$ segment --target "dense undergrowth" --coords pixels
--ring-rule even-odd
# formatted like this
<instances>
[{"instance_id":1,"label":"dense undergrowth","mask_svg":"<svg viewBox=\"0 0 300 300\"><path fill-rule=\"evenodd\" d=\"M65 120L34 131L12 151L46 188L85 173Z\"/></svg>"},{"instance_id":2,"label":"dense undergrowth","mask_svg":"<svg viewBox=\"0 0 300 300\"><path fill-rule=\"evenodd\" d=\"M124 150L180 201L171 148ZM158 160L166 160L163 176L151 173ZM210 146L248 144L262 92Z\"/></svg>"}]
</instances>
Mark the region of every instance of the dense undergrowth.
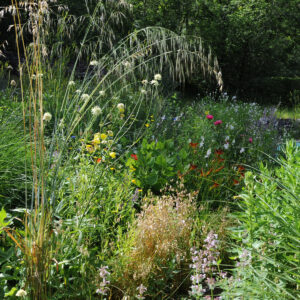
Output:
<instances>
[{"instance_id":1,"label":"dense undergrowth","mask_svg":"<svg viewBox=\"0 0 300 300\"><path fill-rule=\"evenodd\" d=\"M299 151L293 141L279 147L289 135L285 131L278 132L278 124L274 109L263 108L254 103L243 103L221 91L223 87L222 76L217 63L209 51L204 50L200 39L181 36L159 27L148 28L132 33L116 45L101 47L101 38L82 75L76 77L76 61L70 77L68 75L68 50L60 51L55 64L52 56L48 58L42 55L45 26L41 22L32 33L33 44L24 50L27 55L19 81L11 81L8 88L0 93L0 139L0 196L1 202L0 223L0 297L10 299L21 297L28 299L275 299L296 299L299 294ZM196 97L192 103L185 103L172 88L193 74L198 67L217 81L219 96ZM29 23L41 16L47 21L48 10L40 3L30 8L34 13ZM91 48L86 35L81 45L86 43ZM95 17L98 7L91 18Z\"/></svg>"}]
</instances>

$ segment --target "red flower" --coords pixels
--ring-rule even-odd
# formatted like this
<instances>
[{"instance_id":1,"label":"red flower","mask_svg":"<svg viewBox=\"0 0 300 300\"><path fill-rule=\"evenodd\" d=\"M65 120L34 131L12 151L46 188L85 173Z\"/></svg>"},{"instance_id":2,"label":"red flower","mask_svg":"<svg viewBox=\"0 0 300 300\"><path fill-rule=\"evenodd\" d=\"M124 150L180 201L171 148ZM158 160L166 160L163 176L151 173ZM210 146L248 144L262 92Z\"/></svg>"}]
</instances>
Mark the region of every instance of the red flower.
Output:
<instances>
[{"instance_id":1,"label":"red flower","mask_svg":"<svg viewBox=\"0 0 300 300\"><path fill-rule=\"evenodd\" d=\"M194 170L197 169L197 166L192 164L190 166L190 170Z\"/></svg>"},{"instance_id":2,"label":"red flower","mask_svg":"<svg viewBox=\"0 0 300 300\"><path fill-rule=\"evenodd\" d=\"M218 125L222 124L222 121L220 120L218 120L214 122L214 125Z\"/></svg>"},{"instance_id":3,"label":"red flower","mask_svg":"<svg viewBox=\"0 0 300 300\"><path fill-rule=\"evenodd\" d=\"M134 160L138 160L138 158L136 154L131 154L131 156Z\"/></svg>"},{"instance_id":4,"label":"red flower","mask_svg":"<svg viewBox=\"0 0 300 300\"><path fill-rule=\"evenodd\" d=\"M235 179L233 181L234 186L235 185L239 185L239 181Z\"/></svg>"},{"instance_id":5,"label":"red flower","mask_svg":"<svg viewBox=\"0 0 300 300\"><path fill-rule=\"evenodd\" d=\"M96 160L97 164L99 164L101 162L102 158L99 158Z\"/></svg>"},{"instance_id":6,"label":"red flower","mask_svg":"<svg viewBox=\"0 0 300 300\"><path fill-rule=\"evenodd\" d=\"M215 152L217 156L219 156L223 154L225 152L220 149L217 149Z\"/></svg>"},{"instance_id":7,"label":"red flower","mask_svg":"<svg viewBox=\"0 0 300 300\"><path fill-rule=\"evenodd\" d=\"M244 171L245 169L243 166L239 165L238 168L238 172Z\"/></svg>"},{"instance_id":8,"label":"red flower","mask_svg":"<svg viewBox=\"0 0 300 300\"><path fill-rule=\"evenodd\" d=\"M191 143L189 144L192 148L196 148L197 147L199 143Z\"/></svg>"},{"instance_id":9,"label":"red flower","mask_svg":"<svg viewBox=\"0 0 300 300\"><path fill-rule=\"evenodd\" d=\"M253 138L251 136L249 139L250 144L251 143L253 142Z\"/></svg>"},{"instance_id":10,"label":"red flower","mask_svg":"<svg viewBox=\"0 0 300 300\"><path fill-rule=\"evenodd\" d=\"M214 118L213 115L207 115L206 118L210 120L212 120Z\"/></svg>"}]
</instances>

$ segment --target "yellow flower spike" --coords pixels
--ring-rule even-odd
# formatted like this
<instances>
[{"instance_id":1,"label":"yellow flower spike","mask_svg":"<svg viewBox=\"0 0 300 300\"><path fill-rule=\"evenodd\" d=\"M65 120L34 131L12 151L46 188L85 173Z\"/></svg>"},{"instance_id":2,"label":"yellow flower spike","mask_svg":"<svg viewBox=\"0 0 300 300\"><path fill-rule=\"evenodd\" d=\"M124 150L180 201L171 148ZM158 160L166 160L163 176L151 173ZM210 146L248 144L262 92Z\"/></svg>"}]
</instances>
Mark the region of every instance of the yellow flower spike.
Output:
<instances>
[{"instance_id":1,"label":"yellow flower spike","mask_svg":"<svg viewBox=\"0 0 300 300\"><path fill-rule=\"evenodd\" d=\"M116 152L110 152L109 155L111 158L115 159L116 157Z\"/></svg>"},{"instance_id":2,"label":"yellow flower spike","mask_svg":"<svg viewBox=\"0 0 300 300\"><path fill-rule=\"evenodd\" d=\"M147 123L144 125L148 128L150 125L151 124Z\"/></svg>"},{"instance_id":3,"label":"yellow flower spike","mask_svg":"<svg viewBox=\"0 0 300 300\"><path fill-rule=\"evenodd\" d=\"M103 141L104 140L107 138L107 135L103 133L100 135L100 137Z\"/></svg>"}]
</instances>

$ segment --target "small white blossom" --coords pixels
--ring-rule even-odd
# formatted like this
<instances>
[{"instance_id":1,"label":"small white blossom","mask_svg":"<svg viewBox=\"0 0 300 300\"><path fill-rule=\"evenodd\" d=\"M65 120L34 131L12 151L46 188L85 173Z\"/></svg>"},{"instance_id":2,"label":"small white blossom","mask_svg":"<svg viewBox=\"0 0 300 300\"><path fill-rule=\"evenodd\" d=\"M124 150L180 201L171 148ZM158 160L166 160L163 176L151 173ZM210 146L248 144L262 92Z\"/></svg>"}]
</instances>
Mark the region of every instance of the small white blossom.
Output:
<instances>
[{"instance_id":1,"label":"small white blossom","mask_svg":"<svg viewBox=\"0 0 300 300\"><path fill-rule=\"evenodd\" d=\"M88 100L90 96L87 94L82 94L81 99L84 100Z\"/></svg>"},{"instance_id":2,"label":"small white blossom","mask_svg":"<svg viewBox=\"0 0 300 300\"><path fill-rule=\"evenodd\" d=\"M142 84L145 85L148 83L148 80L144 79L143 81L142 79Z\"/></svg>"},{"instance_id":3,"label":"small white blossom","mask_svg":"<svg viewBox=\"0 0 300 300\"><path fill-rule=\"evenodd\" d=\"M16 296L17 297L24 297L28 294L27 293L25 290L21 289L17 291Z\"/></svg>"},{"instance_id":4,"label":"small white blossom","mask_svg":"<svg viewBox=\"0 0 300 300\"><path fill-rule=\"evenodd\" d=\"M90 62L90 65L93 66L97 66L98 65L98 61L94 60Z\"/></svg>"},{"instance_id":5,"label":"small white blossom","mask_svg":"<svg viewBox=\"0 0 300 300\"><path fill-rule=\"evenodd\" d=\"M48 112L44 113L43 118L43 119L45 122L49 122L52 118L52 117L51 113Z\"/></svg>"},{"instance_id":6,"label":"small white blossom","mask_svg":"<svg viewBox=\"0 0 300 300\"><path fill-rule=\"evenodd\" d=\"M163 79L162 78L161 74L155 74L154 79L155 80L159 81Z\"/></svg>"},{"instance_id":7,"label":"small white blossom","mask_svg":"<svg viewBox=\"0 0 300 300\"><path fill-rule=\"evenodd\" d=\"M223 148L224 146L224 150L225 148L227 150L229 147L229 143L225 143L227 144L224 144Z\"/></svg>"},{"instance_id":8,"label":"small white blossom","mask_svg":"<svg viewBox=\"0 0 300 300\"><path fill-rule=\"evenodd\" d=\"M233 125L229 125L229 129L232 130L234 129L234 126Z\"/></svg>"},{"instance_id":9,"label":"small white blossom","mask_svg":"<svg viewBox=\"0 0 300 300\"><path fill-rule=\"evenodd\" d=\"M75 84L75 82L73 81L69 81L68 85L70 86L74 86Z\"/></svg>"},{"instance_id":10,"label":"small white blossom","mask_svg":"<svg viewBox=\"0 0 300 300\"><path fill-rule=\"evenodd\" d=\"M211 149L208 149L207 153L206 154L205 158L208 158L211 154Z\"/></svg>"},{"instance_id":11,"label":"small white blossom","mask_svg":"<svg viewBox=\"0 0 300 300\"><path fill-rule=\"evenodd\" d=\"M16 81L15 80L11 80L10 85L12 86L16 86Z\"/></svg>"},{"instance_id":12,"label":"small white blossom","mask_svg":"<svg viewBox=\"0 0 300 300\"><path fill-rule=\"evenodd\" d=\"M75 92L75 93L80 94L81 92L80 88L79 90L78 88Z\"/></svg>"},{"instance_id":13,"label":"small white blossom","mask_svg":"<svg viewBox=\"0 0 300 300\"><path fill-rule=\"evenodd\" d=\"M122 63L126 68L130 68L131 67L131 63L127 61L125 61Z\"/></svg>"},{"instance_id":14,"label":"small white blossom","mask_svg":"<svg viewBox=\"0 0 300 300\"><path fill-rule=\"evenodd\" d=\"M119 103L117 106L117 107L120 111L124 111L125 107L126 106L122 103Z\"/></svg>"},{"instance_id":15,"label":"small white blossom","mask_svg":"<svg viewBox=\"0 0 300 300\"><path fill-rule=\"evenodd\" d=\"M99 95L101 96L105 96L105 91L101 90L100 92L99 90Z\"/></svg>"},{"instance_id":16,"label":"small white blossom","mask_svg":"<svg viewBox=\"0 0 300 300\"><path fill-rule=\"evenodd\" d=\"M150 83L155 86L158 86L159 84L160 83L156 80L152 80Z\"/></svg>"},{"instance_id":17,"label":"small white blossom","mask_svg":"<svg viewBox=\"0 0 300 300\"><path fill-rule=\"evenodd\" d=\"M141 94L147 94L147 91L145 89L141 89Z\"/></svg>"},{"instance_id":18,"label":"small white blossom","mask_svg":"<svg viewBox=\"0 0 300 300\"><path fill-rule=\"evenodd\" d=\"M98 116L102 113L102 109L98 106L94 106L91 111L93 116Z\"/></svg>"},{"instance_id":19,"label":"small white blossom","mask_svg":"<svg viewBox=\"0 0 300 300\"><path fill-rule=\"evenodd\" d=\"M240 149L240 153L242 153L246 151L244 150L246 149L242 148Z\"/></svg>"},{"instance_id":20,"label":"small white blossom","mask_svg":"<svg viewBox=\"0 0 300 300\"><path fill-rule=\"evenodd\" d=\"M34 80L36 79L36 75L34 74L32 74L31 79Z\"/></svg>"}]
</instances>

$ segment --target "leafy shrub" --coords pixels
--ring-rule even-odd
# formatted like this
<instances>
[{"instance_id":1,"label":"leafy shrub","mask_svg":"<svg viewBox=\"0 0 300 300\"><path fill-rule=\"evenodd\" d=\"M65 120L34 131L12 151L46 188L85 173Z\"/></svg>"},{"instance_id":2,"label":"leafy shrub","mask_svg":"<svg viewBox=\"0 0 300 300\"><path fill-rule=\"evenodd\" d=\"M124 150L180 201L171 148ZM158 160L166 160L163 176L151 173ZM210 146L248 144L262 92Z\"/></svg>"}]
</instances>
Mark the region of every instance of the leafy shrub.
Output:
<instances>
[{"instance_id":1,"label":"leafy shrub","mask_svg":"<svg viewBox=\"0 0 300 300\"><path fill-rule=\"evenodd\" d=\"M300 151L293 141L288 141L283 155L278 161L280 166L271 171L261 163L259 175L248 171L245 175L245 182L246 186L243 192L239 197L241 210L235 214L240 226L233 231L234 237L240 247L233 249L239 258L233 279L226 281L224 296L226 300L243 295L246 299L296 299L299 295L298 291L300 279L299 273L300 255L299 248L300 242L300 228L299 224L300 214L299 201L300 187L299 183L300 175Z\"/></svg>"}]
</instances>

